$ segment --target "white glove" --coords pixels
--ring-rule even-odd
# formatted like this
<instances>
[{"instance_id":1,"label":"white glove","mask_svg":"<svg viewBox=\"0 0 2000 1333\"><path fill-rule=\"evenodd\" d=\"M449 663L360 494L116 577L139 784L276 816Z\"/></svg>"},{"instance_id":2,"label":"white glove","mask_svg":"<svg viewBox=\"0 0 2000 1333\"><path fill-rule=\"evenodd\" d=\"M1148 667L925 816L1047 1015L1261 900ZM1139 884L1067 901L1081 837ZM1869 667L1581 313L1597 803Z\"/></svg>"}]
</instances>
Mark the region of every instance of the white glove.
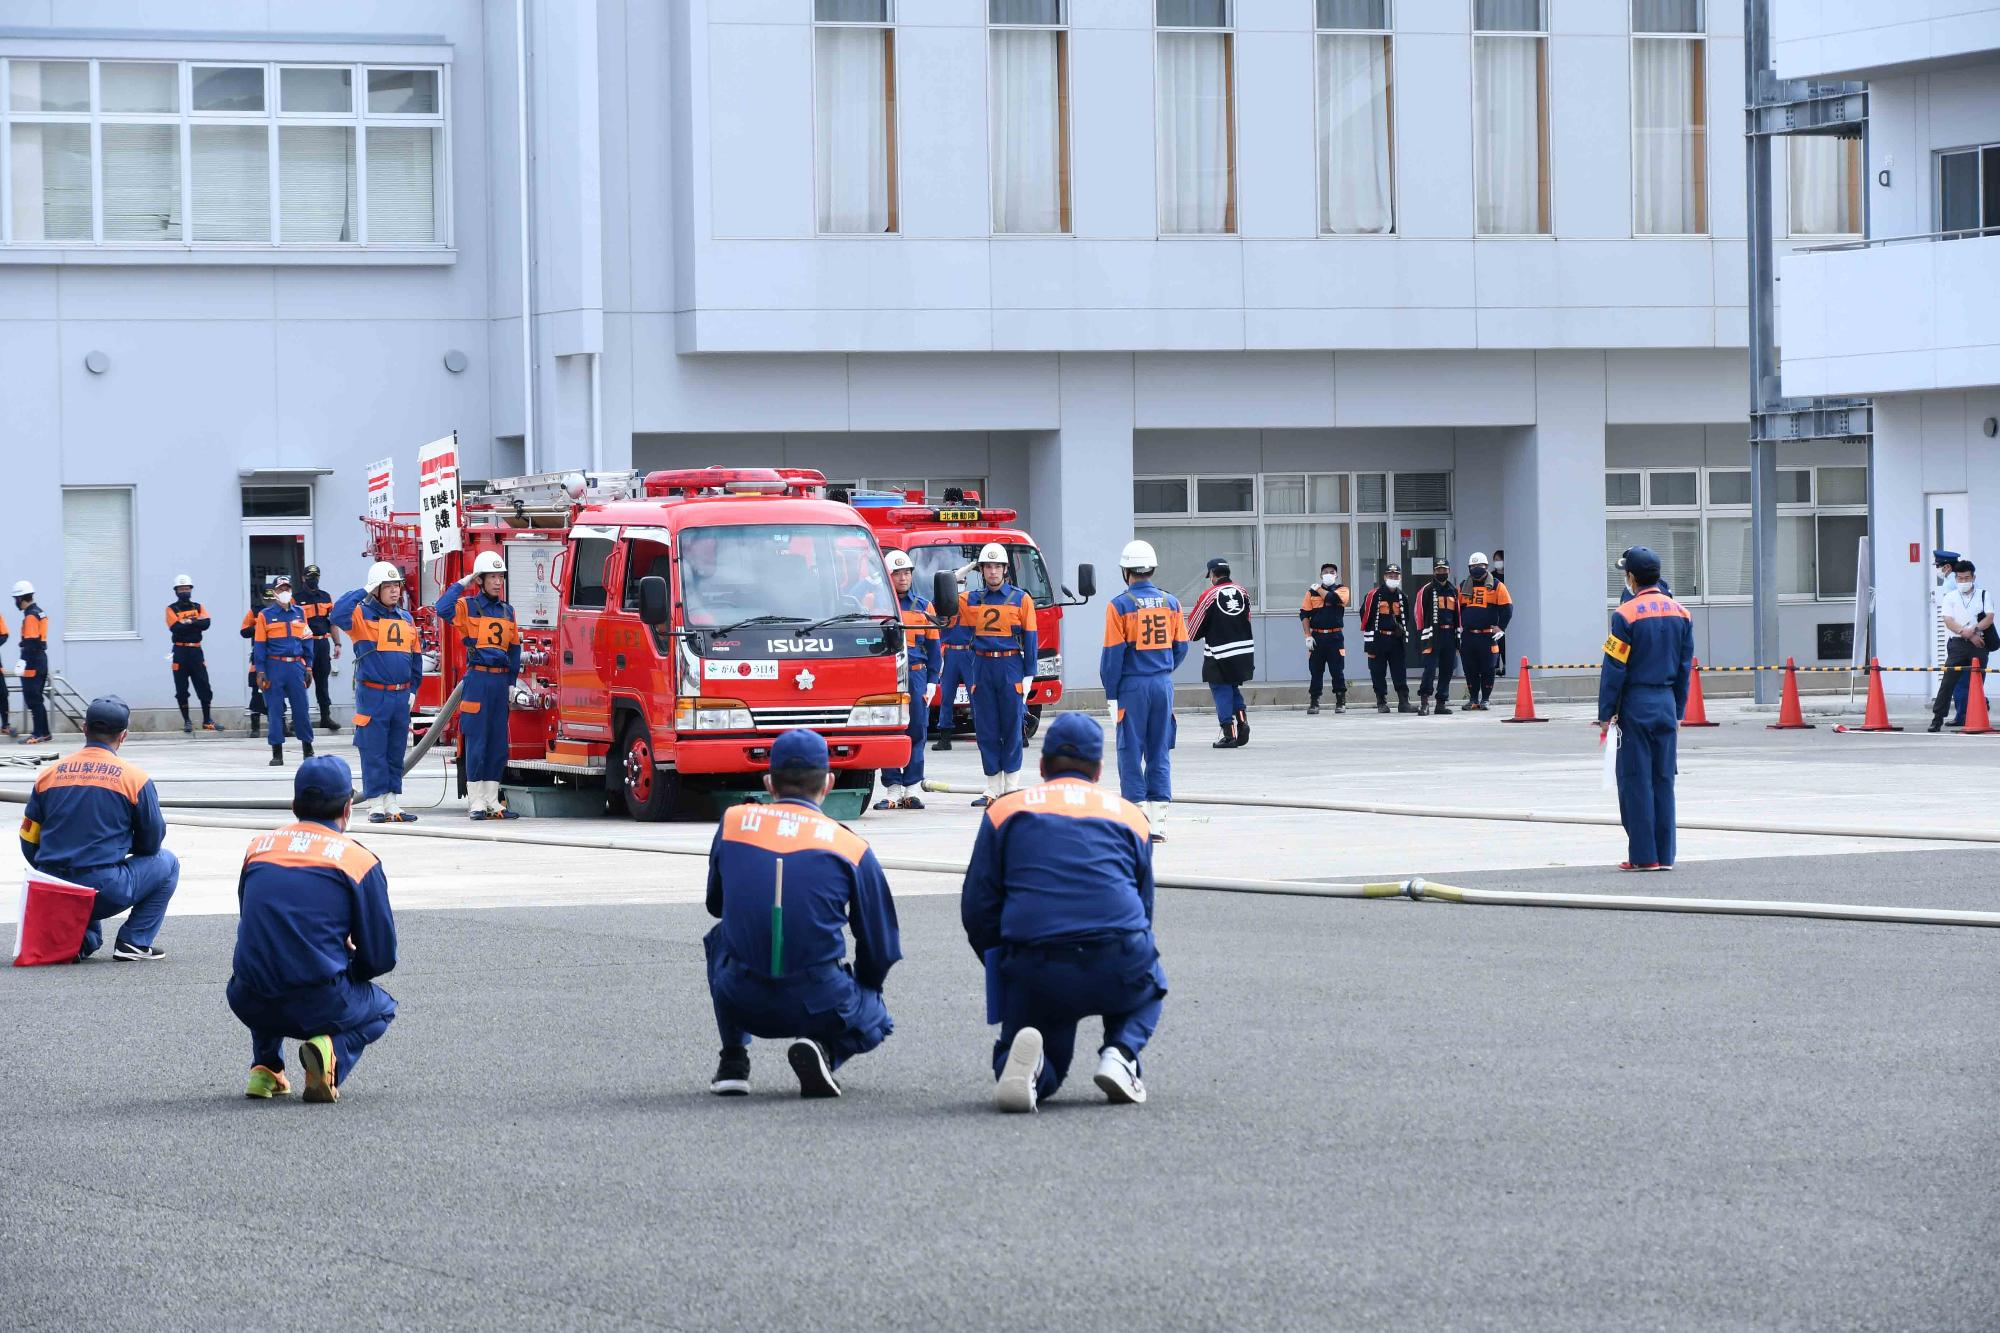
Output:
<instances>
[{"instance_id":1,"label":"white glove","mask_svg":"<svg viewBox=\"0 0 2000 1333\"><path fill-rule=\"evenodd\" d=\"M936 706L940 695L940 686L934 683L927 686L924 701L926 707Z\"/></svg>"},{"instance_id":2,"label":"white glove","mask_svg":"<svg viewBox=\"0 0 2000 1333\"><path fill-rule=\"evenodd\" d=\"M1108 717L1115 723L1119 720L1119 712L1116 700L1107 698L1106 704Z\"/></svg>"}]
</instances>

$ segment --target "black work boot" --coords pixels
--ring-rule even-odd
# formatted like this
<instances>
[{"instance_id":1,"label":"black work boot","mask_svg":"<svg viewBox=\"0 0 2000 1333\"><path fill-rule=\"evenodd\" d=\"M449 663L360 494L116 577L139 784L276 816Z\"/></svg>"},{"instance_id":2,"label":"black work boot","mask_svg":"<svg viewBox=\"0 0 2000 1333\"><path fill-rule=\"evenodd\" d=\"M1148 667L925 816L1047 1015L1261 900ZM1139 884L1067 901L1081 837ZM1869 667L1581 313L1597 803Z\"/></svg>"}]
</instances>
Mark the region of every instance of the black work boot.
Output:
<instances>
[{"instance_id":1,"label":"black work boot","mask_svg":"<svg viewBox=\"0 0 2000 1333\"><path fill-rule=\"evenodd\" d=\"M1234 748L1237 743L1234 734L1234 727L1232 723L1224 722L1221 726L1221 734L1220 739L1212 744L1212 748Z\"/></svg>"},{"instance_id":2,"label":"black work boot","mask_svg":"<svg viewBox=\"0 0 2000 1333\"><path fill-rule=\"evenodd\" d=\"M944 752L951 751L953 747L950 738L948 736L939 739L930 746L932 752Z\"/></svg>"},{"instance_id":3,"label":"black work boot","mask_svg":"<svg viewBox=\"0 0 2000 1333\"><path fill-rule=\"evenodd\" d=\"M302 742L303 759L309 759L313 758L315 753L313 745L309 742Z\"/></svg>"},{"instance_id":4,"label":"black work boot","mask_svg":"<svg viewBox=\"0 0 2000 1333\"><path fill-rule=\"evenodd\" d=\"M194 730L189 711L184 705L180 709L183 722L183 732L188 735L192 735Z\"/></svg>"},{"instance_id":5,"label":"black work boot","mask_svg":"<svg viewBox=\"0 0 2000 1333\"><path fill-rule=\"evenodd\" d=\"M1337 715L1346 713L1345 692L1340 692L1335 694L1335 712Z\"/></svg>"},{"instance_id":6,"label":"black work boot","mask_svg":"<svg viewBox=\"0 0 2000 1333\"><path fill-rule=\"evenodd\" d=\"M1235 745L1239 748L1248 744L1250 737L1250 730L1246 711L1239 710L1236 715L1236 734Z\"/></svg>"},{"instance_id":7,"label":"black work boot","mask_svg":"<svg viewBox=\"0 0 2000 1333\"><path fill-rule=\"evenodd\" d=\"M1311 699L1306 713L1310 716L1319 714L1321 710L1320 705L1317 699Z\"/></svg>"},{"instance_id":8,"label":"black work boot","mask_svg":"<svg viewBox=\"0 0 2000 1333\"><path fill-rule=\"evenodd\" d=\"M1409 714L1417 711L1410 703L1407 694L1399 694L1397 712L1404 714Z\"/></svg>"},{"instance_id":9,"label":"black work boot","mask_svg":"<svg viewBox=\"0 0 2000 1333\"><path fill-rule=\"evenodd\" d=\"M323 713L318 724L319 728L330 733L339 732L339 726L330 716Z\"/></svg>"},{"instance_id":10,"label":"black work boot","mask_svg":"<svg viewBox=\"0 0 2000 1333\"><path fill-rule=\"evenodd\" d=\"M1379 713L1389 713L1391 710L1386 700L1386 695L1377 695L1376 711Z\"/></svg>"},{"instance_id":11,"label":"black work boot","mask_svg":"<svg viewBox=\"0 0 2000 1333\"><path fill-rule=\"evenodd\" d=\"M1419 715L1428 715L1431 710L1431 706L1429 696L1420 696L1420 699L1417 711Z\"/></svg>"},{"instance_id":12,"label":"black work boot","mask_svg":"<svg viewBox=\"0 0 2000 1333\"><path fill-rule=\"evenodd\" d=\"M1441 697L1436 704L1433 710L1434 715L1450 715L1453 711Z\"/></svg>"},{"instance_id":13,"label":"black work boot","mask_svg":"<svg viewBox=\"0 0 2000 1333\"><path fill-rule=\"evenodd\" d=\"M272 744L271 748L272 756L269 762L269 766L282 767L284 763L282 744Z\"/></svg>"}]
</instances>

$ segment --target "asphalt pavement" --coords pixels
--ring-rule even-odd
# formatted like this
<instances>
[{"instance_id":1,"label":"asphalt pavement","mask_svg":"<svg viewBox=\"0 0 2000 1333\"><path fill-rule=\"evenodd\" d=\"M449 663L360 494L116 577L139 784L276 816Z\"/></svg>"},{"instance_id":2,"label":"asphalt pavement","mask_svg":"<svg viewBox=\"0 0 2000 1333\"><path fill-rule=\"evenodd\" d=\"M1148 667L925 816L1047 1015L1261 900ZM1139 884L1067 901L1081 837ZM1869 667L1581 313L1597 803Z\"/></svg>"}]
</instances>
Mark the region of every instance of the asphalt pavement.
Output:
<instances>
[{"instance_id":1,"label":"asphalt pavement","mask_svg":"<svg viewBox=\"0 0 2000 1333\"><path fill-rule=\"evenodd\" d=\"M1713 1328L1984 1329L2000 1321L2000 1140L1994 1117L1998 935L1980 930L1162 892L1158 928L1172 991L1145 1069L1153 1100L1141 1109L1105 1106L1083 1067L1039 1116L993 1112L979 972L945 895L902 903L906 953L887 990L897 1033L847 1068L842 1101L804 1104L776 1046L758 1044L750 1100L708 1096L716 1042L700 966L701 907L576 905L402 913L401 1016L330 1108L243 1100L248 1041L221 999L234 923L225 915L170 918L167 961L0 973L0 1321L11 1328L234 1327L276 1320L396 1328ZM1991 906L1991 850L1712 861L1630 890ZM1514 870L1454 877L1482 887L1575 889L1585 871Z\"/></svg>"}]
</instances>

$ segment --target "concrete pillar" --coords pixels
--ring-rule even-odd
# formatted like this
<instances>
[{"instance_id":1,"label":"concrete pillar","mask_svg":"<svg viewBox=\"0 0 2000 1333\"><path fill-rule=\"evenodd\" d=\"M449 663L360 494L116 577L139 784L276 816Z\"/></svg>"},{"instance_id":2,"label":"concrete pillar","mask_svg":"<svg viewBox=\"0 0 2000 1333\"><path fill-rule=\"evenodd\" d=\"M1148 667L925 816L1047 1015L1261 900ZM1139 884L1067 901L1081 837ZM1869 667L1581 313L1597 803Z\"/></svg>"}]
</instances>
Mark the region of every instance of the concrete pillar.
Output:
<instances>
[{"instance_id":1,"label":"concrete pillar","mask_svg":"<svg viewBox=\"0 0 2000 1333\"><path fill-rule=\"evenodd\" d=\"M1604 499L1606 371L1603 352L1536 352L1536 426L1519 432L1507 449L1502 479L1505 510L1504 541L1494 541L1507 550L1506 581L1517 607L1505 649L1511 660L1594 662L1607 632Z\"/></svg>"},{"instance_id":2,"label":"concrete pillar","mask_svg":"<svg viewBox=\"0 0 2000 1333\"><path fill-rule=\"evenodd\" d=\"M1079 563L1094 564L1100 591L1090 606L1069 611L1064 645L1064 681L1071 686L1096 687L1102 603L1120 587L1117 556L1133 534L1132 488L1134 409L1133 357L1114 354L1063 354L1058 361L1060 429L1029 435L1029 506L1034 533L1056 582L1074 586Z\"/></svg>"}]
</instances>

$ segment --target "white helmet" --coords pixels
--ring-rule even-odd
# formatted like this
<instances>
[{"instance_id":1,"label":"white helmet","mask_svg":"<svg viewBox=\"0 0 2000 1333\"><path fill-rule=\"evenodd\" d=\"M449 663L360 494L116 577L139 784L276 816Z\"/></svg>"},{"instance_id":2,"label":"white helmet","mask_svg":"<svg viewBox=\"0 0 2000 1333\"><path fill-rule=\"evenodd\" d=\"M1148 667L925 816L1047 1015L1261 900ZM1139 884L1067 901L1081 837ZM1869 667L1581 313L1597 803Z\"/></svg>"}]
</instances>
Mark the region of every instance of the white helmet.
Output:
<instances>
[{"instance_id":1,"label":"white helmet","mask_svg":"<svg viewBox=\"0 0 2000 1333\"><path fill-rule=\"evenodd\" d=\"M503 574L507 572L503 559L497 552L487 551L479 554L474 561L472 572L476 575Z\"/></svg>"},{"instance_id":2,"label":"white helmet","mask_svg":"<svg viewBox=\"0 0 2000 1333\"><path fill-rule=\"evenodd\" d=\"M1157 569L1158 563L1154 548L1149 542L1142 540L1130 541L1123 549L1119 561L1119 567L1124 570Z\"/></svg>"},{"instance_id":3,"label":"white helmet","mask_svg":"<svg viewBox=\"0 0 2000 1333\"><path fill-rule=\"evenodd\" d=\"M190 575L184 573L176 576L172 585L176 589L184 587L193 587L193 581Z\"/></svg>"},{"instance_id":4,"label":"white helmet","mask_svg":"<svg viewBox=\"0 0 2000 1333\"><path fill-rule=\"evenodd\" d=\"M886 557L886 566L888 571L892 573L914 569L914 564L908 555L900 550L891 550Z\"/></svg>"},{"instance_id":5,"label":"white helmet","mask_svg":"<svg viewBox=\"0 0 2000 1333\"><path fill-rule=\"evenodd\" d=\"M370 568L364 581L364 590L373 595L383 583L403 583L403 577L397 567L386 561L377 561Z\"/></svg>"},{"instance_id":6,"label":"white helmet","mask_svg":"<svg viewBox=\"0 0 2000 1333\"><path fill-rule=\"evenodd\" d=\"M1008 557L1003 547L996 543L987 543L981 549L975 563L982 565L991 564L998 564L1005 565L1009 563Z\"/></svg>"},{"instance_id":7,"label":"white helmet","mask_svg":"<svg viewBox=\"0 0 2000 1333\"><path fill-rule=\"evenodd\" d=\"M11 597L31 597L35 595L34 589L30 581L22 580L16 582L12 588Z\"/></svg>"},{"instance_id":8,"label":"white helmet","mask_svg":"<svg viewBox=\"0 0 2000 1333\"><path fill-rule=\"evenodd\" d=\"M1486 554L1482 552L1473 552L1469 558L1469 565L1489 565L1490 562Z\"/></svg>"}]
</instances>

